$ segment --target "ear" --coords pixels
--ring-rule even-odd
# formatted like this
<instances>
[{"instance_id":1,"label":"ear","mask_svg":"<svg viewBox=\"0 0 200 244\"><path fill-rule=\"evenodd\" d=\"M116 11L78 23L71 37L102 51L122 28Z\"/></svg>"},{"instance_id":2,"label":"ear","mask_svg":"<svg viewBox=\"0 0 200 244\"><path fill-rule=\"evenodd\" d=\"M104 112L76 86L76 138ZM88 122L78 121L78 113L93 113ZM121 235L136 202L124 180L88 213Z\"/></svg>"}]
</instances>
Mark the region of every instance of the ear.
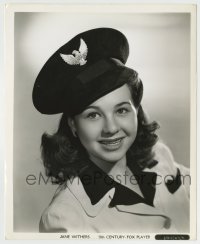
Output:
<instances>
[{"instance_id":1,"label":"ear","mask_svg":"<svg viewBox=\"0 0 200 244\"><path fill-rule=\"evenodd\" d=\"M76 129L74 119L70 117L68 117L67 122L68 120L68 124L74 136L77 137L76 134Z\"/></svg>"}]
</instances>

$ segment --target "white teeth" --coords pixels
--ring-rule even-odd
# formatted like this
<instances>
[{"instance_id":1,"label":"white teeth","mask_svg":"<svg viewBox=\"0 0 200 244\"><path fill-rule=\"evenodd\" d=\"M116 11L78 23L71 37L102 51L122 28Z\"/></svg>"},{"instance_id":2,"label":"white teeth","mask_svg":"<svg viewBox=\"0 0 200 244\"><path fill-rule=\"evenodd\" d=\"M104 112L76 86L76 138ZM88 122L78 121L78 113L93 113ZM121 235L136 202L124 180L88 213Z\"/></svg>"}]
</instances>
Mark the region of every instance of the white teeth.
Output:
<instances>
[{"instance_id":1,"label":"white teeth","mask_svg":"<svg viewBox=\"0 0 200 244\"><path fill-rule=\"evenodd\" d=\"M120 139L118 140L110 142L112 141L102 141L101 143L105 144L109 145L107 144L112 145L114 145L120 143L122 139Z\"/></svg>"}]
</instances>

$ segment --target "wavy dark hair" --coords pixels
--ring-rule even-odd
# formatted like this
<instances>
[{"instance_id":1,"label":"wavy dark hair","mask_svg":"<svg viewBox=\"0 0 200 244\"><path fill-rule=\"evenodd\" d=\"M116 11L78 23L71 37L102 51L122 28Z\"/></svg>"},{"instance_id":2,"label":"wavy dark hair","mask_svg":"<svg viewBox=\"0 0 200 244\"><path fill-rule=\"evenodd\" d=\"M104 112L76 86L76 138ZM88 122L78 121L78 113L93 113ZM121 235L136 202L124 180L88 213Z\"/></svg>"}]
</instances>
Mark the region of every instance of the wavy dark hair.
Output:
<instances>
[{"instance_id":1,"label":"wavy dark hair","mask_svg":"<svg viewBox=\"0 0 200 244\"><path fill-rule=\"evenodd\" d=\"M47 176L52 177L54 183L61 184L72 176L76 176L79 172L87 166L88 158L89 158L87 152L82 145L78 138L73 135L71 130L68 124L68 115L64 112L59 123L58 129L56 133L52 135L45 133L42 135L41 146L42 157ZM131 92L135 106L138 110L137 116L138 120L138 125L137 134L134 142L129 149L127 153L130 162L136 163L140 169L149 168L153 167L153 166L158 163L154 160L153 147L156 143L159 137L154 133L159 127L158 123L154 121L150 123L149 122L144 111L140 103L142 98L143 92L143 86L141 81L138 77L137 80L131 80L127 82L127 84Z\"/></svg>"}]
</instances>

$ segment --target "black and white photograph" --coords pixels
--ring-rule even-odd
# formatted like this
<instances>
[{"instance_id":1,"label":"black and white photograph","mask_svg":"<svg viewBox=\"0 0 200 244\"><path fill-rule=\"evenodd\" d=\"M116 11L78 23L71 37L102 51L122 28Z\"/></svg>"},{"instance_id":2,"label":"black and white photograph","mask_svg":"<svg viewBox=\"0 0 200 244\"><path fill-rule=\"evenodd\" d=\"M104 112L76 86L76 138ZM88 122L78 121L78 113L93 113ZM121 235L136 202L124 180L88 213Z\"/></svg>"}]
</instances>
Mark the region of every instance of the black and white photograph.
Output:
<instances>
[{"instance_id":1,"label":"black and white photograph","mask_svg":"<svg viewBox=\"0 0 200 244\"><path fill-rule=\"evenodd\" d=\"M195 5L110 5L106 6L100 5L77 6L69 5L45 5L32 5L10 5L7 9L7 45L6 76L8 80L9 94L7 107L8 115L7 133L8 137L6 176L6 231L7 239L119 239L123 240L172 239L194 240L196 236L196 83L195 30Z\"/></svg>"}]
</instances>

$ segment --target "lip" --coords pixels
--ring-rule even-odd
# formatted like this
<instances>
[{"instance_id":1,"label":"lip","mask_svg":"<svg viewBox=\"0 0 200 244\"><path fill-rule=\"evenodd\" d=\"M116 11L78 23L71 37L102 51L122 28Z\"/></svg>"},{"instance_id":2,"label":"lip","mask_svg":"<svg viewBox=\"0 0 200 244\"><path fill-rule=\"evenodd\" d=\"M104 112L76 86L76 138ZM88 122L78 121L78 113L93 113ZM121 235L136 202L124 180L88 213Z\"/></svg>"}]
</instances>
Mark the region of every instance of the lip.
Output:
<instances>
[{"instance_id":1,"label":"lip","mask_svg":"<svg viewBox=\"0 0 200 244\"><path fill-rule=\"evenodd\" d=\"M105 149L109 151L113 151L117 150L122 146L123 140L126 137L118 137L120 138L107 139L99 140L99 142L102 146Z\"/></svg>"},{"instance_id":2,"label":"lip","mask_svg":"<svg viewBox=\"0 0 200 244\"><path fill-rule=\"evenodd\" d=\"M99 140L100 143L106 143L104 144L109 143L114 143L125 138L126 137L117 137L119 138L105 139Z\"/></svg>"}]
</instances>

